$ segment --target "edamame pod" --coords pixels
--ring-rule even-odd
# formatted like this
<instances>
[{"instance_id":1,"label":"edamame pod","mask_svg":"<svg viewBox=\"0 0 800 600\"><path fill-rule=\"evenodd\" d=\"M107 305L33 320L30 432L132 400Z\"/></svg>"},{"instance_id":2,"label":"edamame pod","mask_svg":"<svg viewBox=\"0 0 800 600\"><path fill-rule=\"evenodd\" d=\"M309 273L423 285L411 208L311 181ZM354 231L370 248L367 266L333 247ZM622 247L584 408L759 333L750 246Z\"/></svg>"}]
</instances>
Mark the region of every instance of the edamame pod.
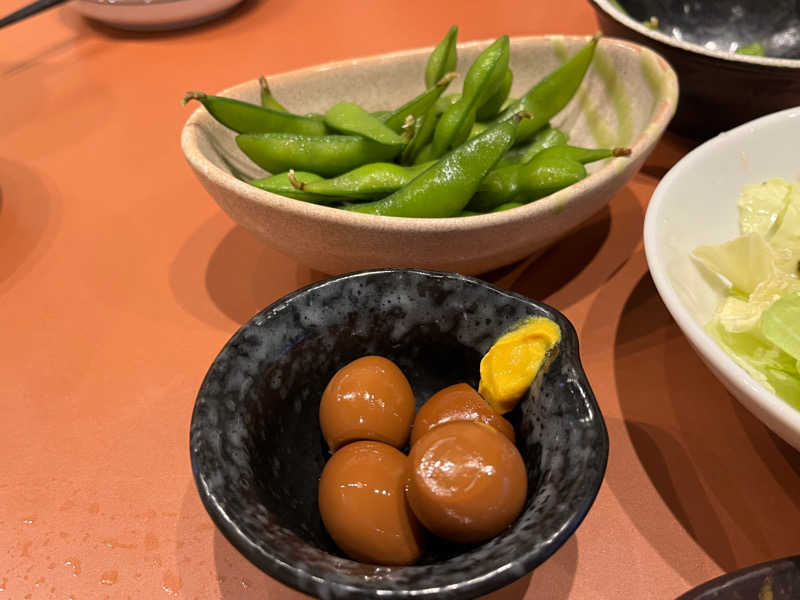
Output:
<instances>
[{"instance_id":1,"label":"edamame pod","mask_svg":"<svg viewBox=\"0 0 800 600\"><path fill-rule=\"evenodd\" d=\"M472 126L471 130L468 137L471 138L477 136L491 126L491 123L482 122L478 121L475 121Z\"/></svg>"},{"instance_id":2,"label":"edamame pod","mask_svg":"<svg viewBox=\"0 0 800 600\"><path fill-rule=\"evenodd\" d=\"M432 141L432 152L436 158L449 149L459 145L468 138L478 108L496 88L508 69L509 51L509 39L507 35L503 35L481 53L472 64L465 78L461 98L446 110L437 124Z\"/></svg>"},{"instance_id":3,"label":"edamame pod","mask_svg":"<svg viewBox=\"0 0 800 600\"><path fill-rule=\"evenodd\" d=\"M431 87L445 75L455 70L457 63L457 39L458 27L453 25L443 39L434 49L429 57L426 67L425 78L426 87ZM411 139L404 149L400 159L402 164L413 164L416 157L422 148L431 141L438 118L436 105L441 97L431 106L422 114L417 116L417 125Z\"/></svg>"},{"instance_id":4,"label":"edamame pod","mask_svg":"<svg viewBox=\"0 0 800 600\"><path fill-rule=\"evenodd\" d=\"M432 148L432 144L428 143L423 146L415 158L413 164L419 164L430 161L436 159L433 154Z\"/></svg>"},{"instance_id":5,"label":"edamame pod","mask_svg":"<svg viewBox=\"0 0 800 600\"><path fill-rule=\"evenodd\" d=\"M259 166L272 173L279 173L293 169L316 173L324 177L334 177L361 165L377 161L390 161L401 152L401 146L387 146L359 136L332 135L318 136L308 136L284 133L267 133L265 134L241 134L236 137L236 143L243 152Z\"/></svg>"},{"instance_id":6,"label":"edamame pod","mask_svg":"<svg viewBox=\"0 0 800 600\"><path fill-rule=\"evenodd\" d=\"M566 145L568 141L568 135L561 129L546 126L545 128L536 133L529 144L522 147L521 163L527 163L542 151L552 147Z\"/></svg>"},{"instance_id":7,"label":"edamame pod","mask_svg":"<svg viewBox=\"0 0 800 600\"><path fill-rule=\"evenodd\" d=\"M283 112L287 112L286 108L277 101L272 94L266 78L263 75L259 77L260 93L261 103L262 107Z\"/></svg>"},{"instance_id":8,"label":"edamame pod","mask_svg":"<svg viewBox=\"0 0 800 600\"><path fill-rule=\"evenodd\" d=\"M564 157L585 164L609 158L620 157L625 157L631 155L631 149L617 147L609 149L605 148L594 149L590 148L582 148L563 144L553 146L542 150L539 154L545 158Z\"/></svg>"},{"instance_id":9,"label":"edamame pod","mask_svg":"<svg viewBox=\"0 0 800 600\"><path fill-rule=\"evenodd\" d=\"M546 160L541 160L531 168L522 169L519 180L520 197L515 201L526 202L544 197L569 186L586 177L587 173L583 163L564 157L552 157Z\"/></svg>"},{"instance_id":10,"label":"edamame pod","mask_svg":"<svg viewBox=\"0 0 800 600\"><path fill-rule=\"evenodd\" d=\"M489 121L494 118L500 113L501 109L505 104L513 84L513 72L508 68L503 79L493 94L477 109L476 116L476 121Z\"/></svg>"},{"instance_id":11,"label":"edamame pod","mask_svg":"<svg viewBox=\"0 0 800 600\"><path fill-rule=\"evenodd\" d=\"M521 143L530 139L535 133L539 129L568 104L578 89L593 59L600 34L596 34L585 46L563 64L542 79L516 102L506 109L496 120L502 120L521 110L530 112L535 116L519 126L517 143Z\"/></svg>"},{"instance_id":12,"label":"edamame pod","mask_svg":"<svg viewBox=\"0 0 800 600\"><path fill-rule=\"evenodd\" d=\"M496 168L489 172L481 182L475 194L466 205L467 209L479 212L486 212L504 203L515 199L519 194L520 165L510 165L505 167Z\"/></svg>"},{"instance_id":13,"label":"edamame pod","mask_svg":"<svg viewBox=\"0 0 800 600\"><path fill-rule=\"evenodd\" d=\"M328 127L336 131L344 134L359 135L384 145L405 145L405 139L385 125L380 119L371 115L363 108L351 102L340 102L328 109L325 114L325 122Z\"/></svg>"},{"instance_id":14,"label":"edamame pod","mask_svg":"<svg viewBox=\"0 0 800 600\"><path fill-rule=\"evenodd\" d=\"M490 172L480 184L478 191L468 205L471 210L486 211L509 201L528 201L542 197L570 185L586 176L585 164L606 158L626 156L630 155L630 149L625 148L603 149L589 149L563 145L557 145L542 150L528 163L497 168Z\"/></svg>"},{"instance_id":15,"label":"edamame pod","mask_svg":"<svg viewBox=\"0 0 800 600\"><path fill-rule=\"evenodd\" d=\"M335 204L340 199L325 195L316 195L300 190L290 181L293 179L304 184L323 180L322 177L314 173L299 171L290 171L263 178L252 180L249 183L264 190L287 197L303 201L319 204Z\"/></svg>"},{"instance_id":16,"label":"edamame pod","mask_svg":"<svg viewBox=\"0 0 800 600\"><path fill-rule=\"evenodd\" d=\"M424 114L430 106L434 104L450 83L454 79L459 75L455 72L451 72L446 74L432 87L426 90L402 106L391 112L384 120L384 124L397 133L401 132L408 116L412 115L416 117Z\"/></svg>"},{"instance_id":17,"label":"edamame pod","mask_svg":"<svg viewBox=\"0 0 800 600\"><path fill-rule=\"evenodd\" d=\"M477 189L480 182L513 142L518 123L524 116L518 115L512 119L496 124L480 135L456 148L396 192L380 200L364 204L347 206L345 210L377 215L416 217L444 217L457 216L465 207Z\"/></svg>"},{"instance_id":18,"label":"edamame pod","mask_svg":"<svg viewBox=\"0 0 800 600\"><path fill-rule=\"evenodd\" d=\"M413 137L405 147L401 155L400 162L405 165L416 164L416 160L422 149L430 142L438 120L435 107L431 106L428 110L417 122Z\"/></svg>"},{"instance_id":19,"label":"edamame pod","mask_svg":"<svg viewBox=\"0 0 800 600\"><path fill-rule=\"evenodd\" d=\"M460 100L462 94L458 93L450 93L452 94L441 95L436 101L434 105L436 111L439 115L444 113L448 108Z\"/></svg>"},{"instance_id":20,"label":"edamame pod","mask_svg":"<svg viewBox=\"0 0 800 600\"><path fill-rule=\"evenodd\" d=\"M507 202L496 207L489 212L500 212L514 208L516 208L525 205L520 202Z\"/></svg>"},{"instance_id":21,"label":"edamame pod","mask_svg":"<svg viewBox=\"0 0 800 600\"><path fill-rule=\"evenodd\" d=\"M482 181L478 190L466 207L471 210L486 212L508 202L525 202L542 197L573 184L586 176L586 168L580 163L570 159L559 157L548 160L541 160L537 158L526 165L514 165L493 171Z\"/></svg>"},{"instance_id":22,"label":"edamame pod","mask_svg":"<svg viewBox=\"0 0 800 600\"><path fill-rule=\"evenodd\" d=\"M396 191L408 183L421 173L434 164L433 162L412 166L401 166L394 163L380 162L364 165L331 179L319 179L313 182L292 182L298 189L308 193L352 199L370 200L384 197Z\"/></svg>"},{"instance_id":23,"label":"edamame pod","mask_svg":"<svg viewBox=\"0 0 800 600\"><path fill-rule=\"evenodd\" d=\"M425 84L426 88L431 88L447 73L455 71L457 63L457 42L458 26L452 25L445 36L434 49L429 57L426 65L425 78Z\"/></svg>"},{"instance_id":24,"label":"edamame pod","mask_svg":"<svg viewBox=\"0 0 800 600\"><path fill-rule=\"evenodd\" d=\"M324 135L327 131L325 124L319 120L252 104L231 98L209 95L202 92L188 92L183 99L183 105L192 100L199 100L212 116L223 125L239 133L291 133L309 136L317 136Z\"/></svg>"},{"instance_id":25,"label":"edamame pod","mask_svg":"<svg viewBox=\"0 0 800 600\"><path fill-rule=\"evenodd\" d=\"M513 148L498 162L497 168L501 168L509 165L526 163L533 159L538 153L546 148L566 144L568 140L567 134L560 129L552 127L548 125L536 133L531 141L526 145Z\"/></svg>"}]
</instances>

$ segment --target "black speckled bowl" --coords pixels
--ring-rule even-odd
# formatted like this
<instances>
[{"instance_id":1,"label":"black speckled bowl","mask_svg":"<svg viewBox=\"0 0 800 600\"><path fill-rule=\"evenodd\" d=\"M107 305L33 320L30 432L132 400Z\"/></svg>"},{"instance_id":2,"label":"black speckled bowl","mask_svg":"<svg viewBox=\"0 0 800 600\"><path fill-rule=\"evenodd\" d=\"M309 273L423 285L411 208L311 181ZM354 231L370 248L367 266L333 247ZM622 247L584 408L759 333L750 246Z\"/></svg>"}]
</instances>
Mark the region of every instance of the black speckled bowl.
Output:
<instances>
[{"instance_id":1,"label":"black speckled bowl","mask_svg":"<svg viewBox=\"0 0 800 600\"><path fill-rule=\"evenodd\" d=\"M283 583L321 598L470 598L500 588L536 568L564 543L585 517L601 485L609 451L605 425L580 363L577 336L569 321L553 308L465 276L417 270L387 269L354 273L323 281L296 291L263 310L235 334L214 361L200 389L193 414L190 435L191 462L199 492L209 514L226 537L254 564ZM530 488L523 514L508 530L489 541L475 547L433 542L420 564L410 567L382 567L350 561L339 552L323 528L317 505L318 478L328 454L318 426L318 403L328 379L344 364L364 354L379 354L394 360L409 378L419 405L435 391L462 380L477 386L480 358L500 335L526 316L547 316L561 325L562 339L558 354L510 418L517 431L518 446L526 464Z\"/></svg>"},{"instance_id":2,"label":"black speckled bowl","mask_svg":"<svg viewBox=\"0 0 800 600\"><path fill-rule=\"evenodd\" d=\"M707 2L679 0L589 0L596 12L600 27L607 35L627 39L655 50L670 63L678 75L680 91L678 108L670 129L696 139L705 139L761 116L800 105L800 4L795 0L716 0ZM754 42L762 43L766 56L749 56L735 53L736 49ZM659 30L653 30L641 24L654 15L659 21Z\"/></svg>"}]
</instances>

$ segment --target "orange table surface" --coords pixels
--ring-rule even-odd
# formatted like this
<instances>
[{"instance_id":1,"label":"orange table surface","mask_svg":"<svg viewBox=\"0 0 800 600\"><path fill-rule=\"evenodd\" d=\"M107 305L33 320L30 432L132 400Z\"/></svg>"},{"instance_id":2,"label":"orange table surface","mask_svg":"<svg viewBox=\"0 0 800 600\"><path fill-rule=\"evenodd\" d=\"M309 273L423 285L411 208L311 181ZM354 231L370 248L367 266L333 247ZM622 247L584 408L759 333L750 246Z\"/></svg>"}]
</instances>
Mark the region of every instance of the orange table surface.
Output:
<instances>
[{"instance_id":1,"label":"orange table surface","mask_svg":"<svg viewBox=\"0 0 800 600\"><path fill-rule=\"evenodd\" d=\"M66 4L0 31L0 598L92 598L298 598L302 596L257 570L217 532L201 505L189 467L188 428L197 389L214 356L242 322L282 295L324 276L271 249L226 217L194 178L179 149L179 131L192 109L178 102L188 88L215 91L247 79L329 61L434 44L455 21L462 40L544 33L592 34L598 25L586 0L490 2L251 0L223 19L201 27L169 33L125 33L87 22ZM494 599L670 599L710 578L747 565L800 552L800 455L768 430L733 399L698 359L660 301L648 272L642 245L643 218L649 197L661 177L694 143L667 133L642 170L596 218L540 256L484 276L492 282L556 306L571 319L580 335L584 364L608 425L611 451L605 481L585 522L559 551L532 574L491 595ZM3 12L20 4L6 0Z\"/></svg>"}]
</instances>

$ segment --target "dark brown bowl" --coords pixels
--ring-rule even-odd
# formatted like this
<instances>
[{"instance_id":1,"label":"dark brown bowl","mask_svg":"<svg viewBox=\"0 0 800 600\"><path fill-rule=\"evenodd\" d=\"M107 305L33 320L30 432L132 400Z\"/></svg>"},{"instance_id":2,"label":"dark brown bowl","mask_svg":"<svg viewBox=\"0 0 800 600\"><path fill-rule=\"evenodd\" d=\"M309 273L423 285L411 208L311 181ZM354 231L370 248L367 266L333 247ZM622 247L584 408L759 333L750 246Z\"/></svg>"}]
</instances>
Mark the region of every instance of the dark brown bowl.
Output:
<instances>
[{"instance_id":1,"label":"dark brown bowl","mask_svg":"<svg viewBox=\"0 0 800 600\"><path fill-rule=\"evenodd\" d=\"M706 139L755 118L800 104L800 15L793 0L778 0L769 3L752 0L721 0L705 3L690 3L667 0L589 0L596 12L600 27L606 35L627 39L654 49L670 63L678 75L680 90L679 104L670 129L691 138ZM737 43L743 45L757 40L764 45L767 56L749 56L734 53ZM652 15L659 19L659 30L652 30L641 23Z\"/></svg>"}]
</instances>

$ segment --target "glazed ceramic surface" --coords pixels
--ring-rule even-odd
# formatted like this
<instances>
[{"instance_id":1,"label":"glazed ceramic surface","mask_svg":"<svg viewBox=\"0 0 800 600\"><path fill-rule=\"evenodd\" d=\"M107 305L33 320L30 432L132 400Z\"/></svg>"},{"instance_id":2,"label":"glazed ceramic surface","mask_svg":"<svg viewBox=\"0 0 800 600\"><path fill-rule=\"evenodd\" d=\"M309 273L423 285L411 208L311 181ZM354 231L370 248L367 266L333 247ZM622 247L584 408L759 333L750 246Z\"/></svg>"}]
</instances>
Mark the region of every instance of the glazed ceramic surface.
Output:
<instances>
[{"instance_id":1,"label":"glazed ceramic surface","mask_svg":"<svg viewBox=\"0 0 800 600\"><path fill-rule=\"evenodd\" d=\"M287 296L262 311L236 333L214 361L199 391L191 424L191 460L200 495L213 520L229 540L253 563L284 583L321 598L380 597L470 598L504 586L546 560L574 532L591 506L603 478L608 452L608 440L604 422L580 363L576 332L564 316L550 307L461 275L415 270L390 269L354 273L314 284ZM365 354L380 354L396 362L410 380L418 406L438 390L458 381L477 386L480 358L499 336L520 320L533 315L550 317L560 325L563 337L556 356L509 417L517 430L517 445L525 461L528 479L528 496L522 515L504 532L485 543L471 547L432 540L420 564L409 567L382 567L350 561L338 551L323 528L317 507L317 482L328 453L318 425L319 400L330 377L345 364Z\"/></svg>"},{"instance_id":2,"label":"glazed ceramic surface","mask_svg":"<svg viewBox=\"0 0 800 600\"><path fill-rule=\"evenodd\" d=\"M70 5L85 16L122 29L139 30L158 30L173 29L195 25L220 16L237 5L243 0L78 0Z\"/></svg>"},{"instance_id":3,"label":"glazed ceramic surface","mask_svg":"<svg viewBox=\"0 0 800 600\"><path fill-rule=\"evenodd\" d=\"M680 596L677 600L795 600L800 597L800 555L758 564L714 579Z\"/></svg>"},{"instance_id":4,"label":"glazed ceramic surface","mask_svg":"<svg viewBox=\"0 0 800 600\"><path fill-rule=\"evenodd\" d=\"M592 66L578 94L553 122L568 131L571 144L587 146L631 146L632 156L590 166L590 176L567 189L517 209L466 218L430 219L393 218L354 213L292 200L249 186L244 180L265 175L235 145L234 134L214 121L202 108L194 112L183 129L181 141L185 155L206 190L236 222L259 235L278 250L323 272L332 273L386 266L420 267L474 274L514 262L550 244L601 209L639 169L671 119L677 102L677 80L670 66L652 51L624 41L601 40ZM423 91L424 67L431 48L414 50L320 66L268 78L275 97L295 113L322 112L337 101L351 100L370 110L388 109ZM511 38L511 67L514 73L513 96L518 96L589 41L583 37L550 36ZM258 102L259 85L255 79L220 92L231 97ZM462 76L474 59L490 40L459 45L459 66ZM459 91L456 84L448 92Z\"/></svg>"},{"instance_id":5,"label":"glazed ceramic surface","mask_svg":"<svg viewBox=\"0 0 800 600\"><path fill-rule=\"evenodd\" d=\"M655 16L659 21L658 29L678 40L702 46L710 51L732 52L751 43L757 42L764 46L764 56L775 58L800 59L800 13L795 0L774 0L766 4L761 0L718 0L714 2L687 2L683 0L617 0L631 18L641 22Z\"/></svg>"},{"instance_id":6,"label":"glazed ceramic surface","mask_svg":"<svg viewBox=\"0 0 800 600\"><path fill-rule=\"evenodd\" d=\"M651 47L665 57L678 73L681 88L679 107L671 127L682 134L698 139L704 139L758 117L800 104L800 13L794 0L779 0L775 2L761 2L757 0L726 0L711 2L690 2L667 0L589 0L597 13L600 27L606 34L631 40ZM740 55L734 52L737 48L757 41L764 46L766 57ZM643 25L652 15L659 20L659 30L653 30Z\"/></svg>"},{"instance_id":7,"label":"glazed ceramic surface","mask_svg":"<svg viewBox=\"0 0 800 600\"><path fill-rule=\"evenodd\" d=\"M724 352L703 329L722 297L723 291L706 278L690 258L690 252L702 244L719 244L739 236L737 201L743 186L775 177L797 180L800 176L800 159L797 142L800 137L800 107L760 118L710 140L685 156L662 180L652 196L645 219L644 240L649 268L662 300L699 355L731 393L769 427L788 442L800 450L800 413L756 382Z\"/></svg>"}]
</instances>

